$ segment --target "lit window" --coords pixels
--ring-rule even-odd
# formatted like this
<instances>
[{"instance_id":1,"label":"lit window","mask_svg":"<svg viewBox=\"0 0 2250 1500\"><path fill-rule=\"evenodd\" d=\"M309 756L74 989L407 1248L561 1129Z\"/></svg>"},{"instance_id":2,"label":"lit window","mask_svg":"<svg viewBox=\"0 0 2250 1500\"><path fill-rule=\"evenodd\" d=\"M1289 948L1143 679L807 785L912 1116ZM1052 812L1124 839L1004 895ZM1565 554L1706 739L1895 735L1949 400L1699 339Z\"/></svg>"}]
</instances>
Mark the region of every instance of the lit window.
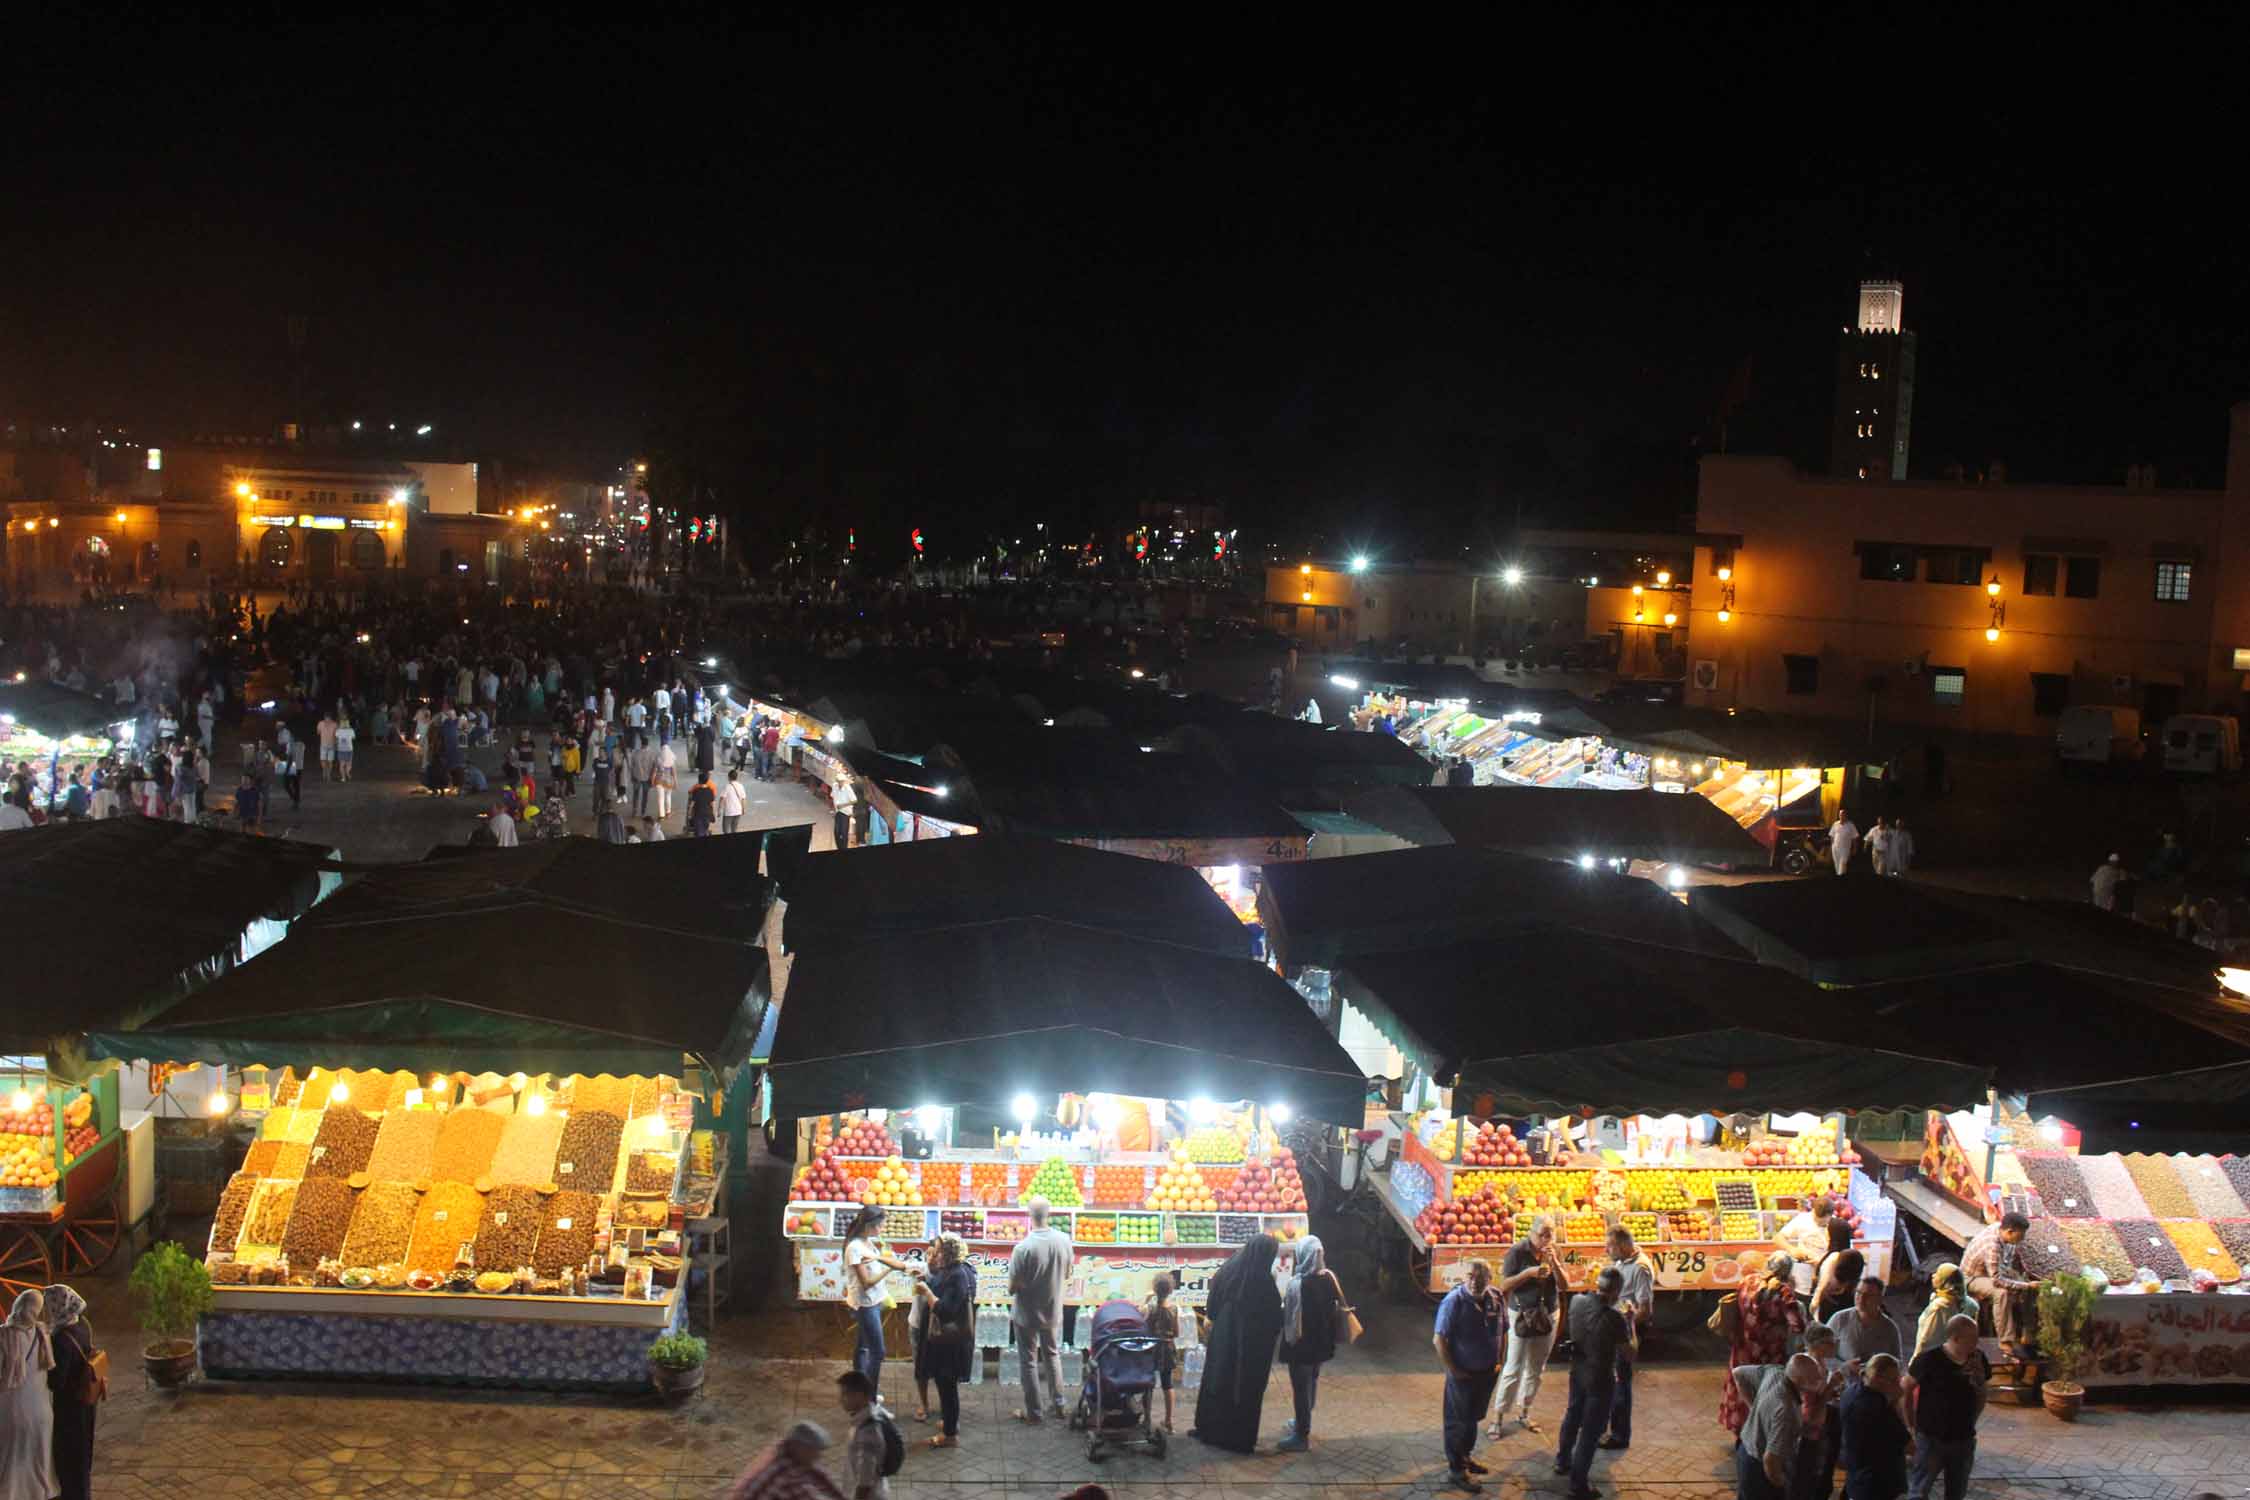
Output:
<instances>
[{"instance_id":1,"label":"lit window","mask_svg":"<svg viewBox=\"0 0 2250 1500\"><path fill-rule=\"evenodd\" d=\"M161 448L151 447L146 449L145 462L148 471L161 471L163 465Z\"/></svg>"},{"instance_id":2,"label":"lit window","mask_svg":"<svg viewBox=\"0 0 2250 1500\"><path fill-rule=\"evenodd\" d=\"M2157 562L2155 576L2155 599L2162 602L2187 602L2190 597L2191 564L2184 562Z\"/></svg>"},{"instance_id":3,"label":"lit window","mask_svg":"<svg viewBox=\"0 0 2250 1500\"><path fill-rule=\"evenodd\" d=\"M1878 380L1881 378L1879 364L1869 366L1869 378Z\"/></svg>"},{"instance_id":4,"label":"lit window","mask_svg":"<svg viewBox=\"0 0 2250 1500\"><path fill-rule=\"evenodd\" d=\"M1940 705L1958 707L1964 702L1966 675L1964 669L1949 667L1931 667L1930 672L1932 700Z\"/></svg>"}]
</instances>

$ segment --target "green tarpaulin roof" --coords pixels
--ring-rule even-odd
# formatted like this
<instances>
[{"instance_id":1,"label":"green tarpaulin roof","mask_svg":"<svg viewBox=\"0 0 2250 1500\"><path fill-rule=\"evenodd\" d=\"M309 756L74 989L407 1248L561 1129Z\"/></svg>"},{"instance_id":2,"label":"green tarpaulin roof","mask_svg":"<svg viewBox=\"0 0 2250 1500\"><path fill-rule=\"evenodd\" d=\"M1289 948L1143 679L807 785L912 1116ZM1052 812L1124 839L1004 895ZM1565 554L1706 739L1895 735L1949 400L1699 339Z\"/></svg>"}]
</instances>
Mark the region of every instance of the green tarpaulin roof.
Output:
<instances>
[{"instance_id":1,"label":"green tarpaulin roof","mask_svg":"<svg viewBox=\"0 0 2250 1500\"><path fill-rule=\"evenodd\" d=\"M1871 1044L1863 1031L1832 1019L1821 990L1769 966L1547 926L1494 939L1347 959L1337 978L1338 991L1435 1078L1455 1076L1471 1095L1491 1092L1504 1110L1523 1112L1663 1113L1960 1107L1985 1098L1988 1070L1975 1064L1910 1055Z\"/></svg>"},{"instance_id":2,"label":"green tarpaulin roof","mask_svg":"<svg viewBox=\"0 0 2250 1500\"><path fill-rule=\"evenodd\" d=\"M402 913L378 875L347 892L286 940L198 993L145 1029L102 1031L90 1039L98 1056L223 1062L485 1071L675 1071L684 1053L724 1071L747 1059L768 990L766 956L751 941L650 924L642 913L592 909L547 898L519 883ZM642 846L588 846L617 868L620 903L653 900L658 884L631 885ZM416 878L452 878L479 861L458 860L411 873Z\"/></svg>"},{"instance_id":3,"label":"green tarpaulin roof","mask_svg":"<svg viewBox=\"0 0 2250 1500\"><path fill-rule=\"evenodd\" d=\"M74 736L104 737L116 724L133 718L132 712L108 701L46 680L0 681L0 714L52 740Z\"/></svg>"},{"instance_id":4,"label":"green tarpaulin roof","mask_svg":"<svg viewBox=\"0 0 2250 1500\"><path fill-rule=\"evenodd\" d=\"M794 958L770 1068L774 1114L790 1118L856 1107L978 1104L1003 1109L1020 1092L1107 1091L1157 1097L1280 1100L1311 1119L1358 1125L1366 1080L1293 989L1261 964L1068 923L1034 918L972 924L805 953Z\"/></svg>"}]
</instances>

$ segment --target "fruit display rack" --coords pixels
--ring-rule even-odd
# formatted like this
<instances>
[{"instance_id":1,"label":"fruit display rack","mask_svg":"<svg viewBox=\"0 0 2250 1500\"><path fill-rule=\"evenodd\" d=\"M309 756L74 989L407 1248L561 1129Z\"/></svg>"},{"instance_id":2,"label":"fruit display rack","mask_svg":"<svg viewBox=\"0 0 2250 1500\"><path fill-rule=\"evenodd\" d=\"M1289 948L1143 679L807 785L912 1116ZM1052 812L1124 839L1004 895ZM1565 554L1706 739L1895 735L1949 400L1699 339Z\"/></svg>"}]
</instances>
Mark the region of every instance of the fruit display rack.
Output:
<instances>
[{"instance_id":1,"label":"fruit display rack","mask_svg":"<svg viewBox=\"0 0 2250 1500\"><path fill-rule=\"evenodd\" d=\"M93 1275L109 1263L124 1235L122 1148L115 1071L99 1074L84 1084L66 1083L35 1069L0 1075L0 1133L9 1139L6 1175L18 1179L0 1191L0 1298L11 1302L22 1290L46 1286L61 1278Z\"/></svg>"},{"instance_id":2,"label":"fruit display rack","mask_svg":"<svg viewBox=\"0 0 2250 1500\"><path fill-rule=\"evenodd\" d=\"M1303 1213L1249 1214L1184 1213L1149 1211L1118 1212L1075 1210L1050 1214L1050 1224L1071 1235L1074 1244L1087 1247L1240 1244L1260 1232L1291 1239L1306 1232L1308 1221ZM1029 1231L1029 1216L1019 1209L901 1208L886 1208L882 1237L903 1244L921 1244L940 1231L957 1234L967 1243L980 1246L1011 1246ZM858 1206L854 1203L791 1201L783 1216L782 1233L789 1240L829 1240L840 1237Z\"/></svg>"}]
</instances>

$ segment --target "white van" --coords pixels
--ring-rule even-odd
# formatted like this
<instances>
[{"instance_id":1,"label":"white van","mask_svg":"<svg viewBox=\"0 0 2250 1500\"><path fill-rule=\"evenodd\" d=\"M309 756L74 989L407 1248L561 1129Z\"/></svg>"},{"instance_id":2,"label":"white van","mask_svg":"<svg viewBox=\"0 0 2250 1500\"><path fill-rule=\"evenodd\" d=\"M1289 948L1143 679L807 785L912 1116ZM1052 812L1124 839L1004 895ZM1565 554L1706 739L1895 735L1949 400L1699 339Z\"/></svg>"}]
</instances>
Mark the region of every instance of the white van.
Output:
<instances>
[{"instance_id":1,"label":"white van","mask_svg":"<svg viewBox=\"0 0 2250 1500\"><path fill-rule=\"evenodd\" d=\"M2225 774L2237 772L2243 767L2238 721L2234 717L2197 714L2176 714L2166 721L2164 733L2164 767L2167 772L2194 774Z\"/></svg>"},{"instance_id":2,"label":"white van","mask_svg":"<svg viewBox=\"0 0 2250 1500\"><path fill-rule=\"evenodd\" d=\"M2139 761L2143 755L2140 713L2133 708L2101 705L2076 705L2065 708L2057 720L2056 745L2058 756L2063 763L2127 765Z\"/></svg>"}]
</instances>

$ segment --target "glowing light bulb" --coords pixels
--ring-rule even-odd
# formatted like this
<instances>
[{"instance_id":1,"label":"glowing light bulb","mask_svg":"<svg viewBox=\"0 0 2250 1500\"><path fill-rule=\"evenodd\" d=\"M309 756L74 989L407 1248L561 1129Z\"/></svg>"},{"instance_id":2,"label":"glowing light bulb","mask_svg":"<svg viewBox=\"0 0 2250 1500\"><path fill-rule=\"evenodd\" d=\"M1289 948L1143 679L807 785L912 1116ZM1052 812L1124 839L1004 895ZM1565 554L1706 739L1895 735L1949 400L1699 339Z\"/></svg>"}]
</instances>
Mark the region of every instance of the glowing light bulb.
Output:
<instances>
[{"instance_id":1,"label":"glowing light bulb","mask_svg":"<svg viewBox=\"0 0 2250 1500\"><path fill-rule=\"evenodd\" d=\"M1988 642L1998 642L2001 632L1997 627L1988 627L1985 632L1985 638Z\"/></svg>"},{"instance_id":2,"label":"glowing light bulb","mask_svg":"<svg viewBox=\"0 0 2250 1500\"><path fill-rule=\"evenodd\" d=\"M207 1099L207 1112L214 1117L221 1117L227 1114L231 1106L231 1101L224 1090L214 1090Z\"/></svg>"},{"instance_id":3,"label":"glowing light bulb","mask_svg":"<svg viewBox=\"0 0 2250 1500\"><path fill-rule=\"evenodd\" d=\"M1717 612L1717 618L1720 623L1728 623L1731 619L1731 611L1722 609Z\"/></svg>"},{"instance_id":4,"label":"glowing light bulb","mask_svg":"<svg viewBox=\"0 0 2250 1500\"><path fill-rule=\"evenodd\" d=\"M1277 1125L1286 1125L1293 1117L1292 1107L1284 1101L1276 1101L1268 1105L1268 1117Z\"/></svg>"},{"instance_id":5,"label":"glowing light bulb","mask_svg":"<svg viewBox=\"0 0 2250 1500\"><path fill-rule=\"evenodd\" d=\"M27 1112L31 1107L33 1099L27 1090L19 1088L13 1094L11 1098L12 1108L19 1113Z\"/></svg>"},{"instance_id":6,"label":"glowing light bulb","mask_svg":"<svg viewBox=\"0 0 2250 1500\"><path fill-rule=\"evenodd\" d=\"M936 1105L923 1105L915 1111L916 1125L926 1135L935 1135L942 1126L942 1110Z\"/></svg>"},{"instance_id":7,"label":"glowing light bulb","mask_svg":"<svg viewBox=\"0 0 2250 1500\"><path fill-rule=\"evenodd\" d=\"M1731 580L1732 574L1732 570L1730 566L1722 566L1717 571L1716 575L1719 580L1723 582Z\"/></svg>"},{"instance_id":8,"label":"glowing light bulb","mask_svg":"<svg viewBox=\"0 0 2250 1500\"><path fill-rule=\"evenodd\" d=\"M1669 570L1659 570L1655 575L1658 586L1668 586L1672 576Z\"/></svg>"},{"instance_id":9,"label":"glowing light bulb","mask_svg":"<svg viewBox=\"0 0 2250 1500\"><path fill-rule=\"evenodd\" d=\"M331 1104L347 1102L350 1096L349 1086L341 1081L332 1086L328 1097Z\"/></svg>"},{"instance_id":10,"label":"glowing light bulb","mask_svg":"<svg viewBox=\"0 0 2250 1500\"><path fill-rule=\"evenodd\" d=\"M519 1071L510 1075L508 1083L511 1090L520 1093L527 1087L528 1081L527 1075Z\"/></svg>"},{"instance_id":11,"label":"glowing light bulb","mask_svg":"<svg viewBox=\"0 0 2250 1500\"><path fill-rule=\"evenodd\" d=\"M547 1101L543 1095L533 1094L525 1100L525 1113L530 1116L543 1116L547 1109Z\"/></svg>"},{"instance_id":12,"label":"glowing light bulb","mask_svg":"<svg viewBox=\"0 0 2250 1500\"><path fill-rule=\"evenodd\" d=\"M1011 1111L1021 1124L1027 1126L1037 1112L1037 1103L1029 1093L1020 1093L1012 1100Z\"/></svg>"}]
</instances>

